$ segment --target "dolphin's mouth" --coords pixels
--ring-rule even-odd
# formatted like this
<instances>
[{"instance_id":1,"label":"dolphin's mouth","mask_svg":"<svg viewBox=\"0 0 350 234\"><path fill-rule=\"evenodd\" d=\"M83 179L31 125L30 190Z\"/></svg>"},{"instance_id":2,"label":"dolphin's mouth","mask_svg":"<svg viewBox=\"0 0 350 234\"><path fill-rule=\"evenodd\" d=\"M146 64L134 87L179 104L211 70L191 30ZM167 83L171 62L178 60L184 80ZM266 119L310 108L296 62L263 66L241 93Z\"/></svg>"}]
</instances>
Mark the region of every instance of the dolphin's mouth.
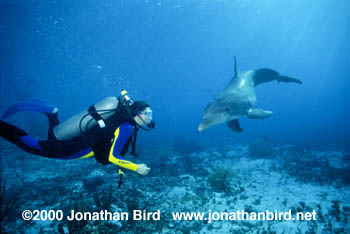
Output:
<instances>
[{"instance_id":1,"label":"dolphin's mouth","mask_svg":"<svg viewBox=\"0 0 350 234\"><path fill-rule=\"evenodd\" d=\"M200 125L199 124L198 131L200 132L204 130L204 128Z\"/></svg>"},{"instance_id":2,"label":"dolphin's mouth","mask_svg":"<svg viewBox=\"0 0 350 234\"><path fill-rule=\"evenodd\" d=\"M198 131L200 132L210 127L212 124L209 124L211 123L207 120L203 120L199 125L198 127Z\"/></svg>"},{"instance_id":3,"label":"dolphin's mouth","mask_svg":"<svg viewBox=\"0 0 350 234\"><path fill-rule=\"evenodd\" d=\"M200 132L206 129L207 128L205 123L204 122L203 120L199 125L198 127L198 131Z\"/></svg>"},{"instance_id":4,"label":"dolphin's mouth","mask_svg":"<svg viewBox=\"0 0 350 234\"><path fill-rule=\"evenodd\" d=\"M201 123L200 123L198 127L198 131L202 131L207 129L212 126L218 124L226 122L224 121L219 120L216 118L206 118L208 119L203 119Z\"/></svg>"}]
</instances>

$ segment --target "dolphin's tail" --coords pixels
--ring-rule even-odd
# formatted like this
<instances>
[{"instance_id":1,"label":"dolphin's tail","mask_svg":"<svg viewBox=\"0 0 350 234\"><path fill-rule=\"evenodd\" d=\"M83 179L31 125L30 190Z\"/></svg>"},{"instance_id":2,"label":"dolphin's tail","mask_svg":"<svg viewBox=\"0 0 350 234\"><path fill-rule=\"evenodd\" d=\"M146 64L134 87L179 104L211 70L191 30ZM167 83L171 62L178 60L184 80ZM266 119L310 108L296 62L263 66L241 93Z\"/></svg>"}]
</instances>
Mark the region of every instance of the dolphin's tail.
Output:
<instances>
[{"instance_id":1,"label":"dolphin's tail","mask_svg":"<svg viewBox=\"0 0 350 234\"><path fill-rule=\"evenodd\" d=\"M279 82L290 82L302 84L302 81L298 80L298 79L280 75L279 73L271 69L266 68L262 68L254 71L254 78L253 76L255 86L260 85L258 84L264 83L275 80Z\"/></svg>"},{"instance_id":2,"label":"dolphin's tail","mask_svg":"<svg viewBox=\"0 0 350 234\"><path fill-rule=\"evenodd\" d=\"M286 76L283 76L279 75L277 81L280 82L290 82L302 84L302 81L301 81L297 79Z\"/></svg>"},{"instance_id":3,"label":"dolphin's tail","mask_svg":"<svg viewBox=\"0 0 350 234\"><path fill-rule=\"evenodd\" d=\"M4 119L11 115L12 115L18 112L25 111L38 112L46 114L51 114L55 111L54 110L57 111L57 109L55 110L55 106L52 105L45 102L45 101L35 98L25 101L21 102L19 102L9 107L6 111L2 117L2 119Z\"/></svg>"}]
</instances>

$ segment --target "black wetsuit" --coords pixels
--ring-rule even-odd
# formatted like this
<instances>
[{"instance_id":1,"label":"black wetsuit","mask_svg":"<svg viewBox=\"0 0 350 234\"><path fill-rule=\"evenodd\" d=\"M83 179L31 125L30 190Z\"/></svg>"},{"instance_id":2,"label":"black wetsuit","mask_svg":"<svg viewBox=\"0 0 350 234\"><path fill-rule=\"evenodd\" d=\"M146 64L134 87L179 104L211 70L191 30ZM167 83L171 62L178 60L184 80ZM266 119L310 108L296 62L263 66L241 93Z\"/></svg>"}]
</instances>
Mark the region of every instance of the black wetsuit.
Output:
<instances>
[{"instance_id":1,"label":"black wetsuit","mask_svg":"<svg viewBox=\"0 0 350 234\"><path fill-rule=\"evenodd\" d=\"M106 120L105 119L106 127L101 129L98 125L89 130L87 134L78 136L68 140L57 140L53 132L54 127L58 124L57 115L48 115L49 123L48 139L44 141L37 140L21 129L13 125L0 120L0 136L13 143L29 153L39 155L50 158L61 159L67 159L88 158L94 156L96 160L103 164L115 163L119 166L136 171L137 165L129 161L125 161L122 156L127 153L132 137L136 130L132 120L129 118L120 118L120 114L118 111L112 116Z\"/></svg>"}]
</instances>

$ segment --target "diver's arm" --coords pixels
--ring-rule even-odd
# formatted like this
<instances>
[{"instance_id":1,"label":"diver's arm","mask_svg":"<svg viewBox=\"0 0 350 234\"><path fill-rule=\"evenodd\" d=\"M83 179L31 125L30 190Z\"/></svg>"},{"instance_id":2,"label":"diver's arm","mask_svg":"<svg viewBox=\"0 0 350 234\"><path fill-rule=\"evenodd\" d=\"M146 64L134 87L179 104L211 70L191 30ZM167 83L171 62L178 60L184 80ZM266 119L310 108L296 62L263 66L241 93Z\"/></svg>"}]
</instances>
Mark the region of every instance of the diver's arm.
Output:
<instances>
[{"instance_id":1,"label":"diver's arm","mask_svg":"<svg viewBox=\"0 0 350 234\"><path fill-rule=\"evenodd\" d=\"M133 128L131 124L127 123L122 123L117 129L114 134L115 136L114 141L110 150L109 157L109 161L119 166L133 171L137 171L138 169L138 165L129 161L123 159L123 158L120 154L124 146L128 139L132 136L133 132Z\"/></svg>"}]
</instances>

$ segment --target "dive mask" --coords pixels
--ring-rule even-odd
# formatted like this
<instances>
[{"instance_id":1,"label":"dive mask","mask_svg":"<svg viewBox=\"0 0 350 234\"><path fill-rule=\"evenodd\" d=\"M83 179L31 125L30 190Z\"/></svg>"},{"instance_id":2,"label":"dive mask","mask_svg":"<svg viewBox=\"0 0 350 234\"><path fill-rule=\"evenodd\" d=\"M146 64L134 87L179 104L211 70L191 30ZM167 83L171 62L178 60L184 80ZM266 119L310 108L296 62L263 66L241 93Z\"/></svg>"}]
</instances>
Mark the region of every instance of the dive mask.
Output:
<instances>
[{"instance_id":1,"label":"dive mask","mask_svg":"<svg viewBox=\"0 0 350 234\"><path fill-rule=\"evenodd\" d=\"M143 118L141 118L144 123L147 127L148 128L142 128L145 130L150 130L154 128L155 127L155 123L156 122L152 121L152 111L142 111L144 112L140 112L140 116L141 114L145 116L145 118L146 118L144 122ZM145 123L148 122L148 124Z\"/></svg>"}]
</instances>

